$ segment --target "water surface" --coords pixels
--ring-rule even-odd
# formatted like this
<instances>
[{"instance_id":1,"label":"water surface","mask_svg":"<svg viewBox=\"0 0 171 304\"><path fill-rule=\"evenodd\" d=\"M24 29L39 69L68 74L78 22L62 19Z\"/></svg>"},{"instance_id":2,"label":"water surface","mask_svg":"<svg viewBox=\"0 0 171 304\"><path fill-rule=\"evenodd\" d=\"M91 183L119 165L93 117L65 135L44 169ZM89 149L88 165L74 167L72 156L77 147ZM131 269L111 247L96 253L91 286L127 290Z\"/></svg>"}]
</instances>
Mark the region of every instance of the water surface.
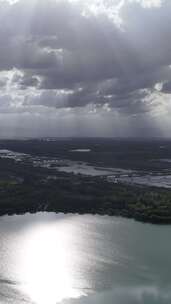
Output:
<instances>
[{"instance_id":1,"label":"water surface","mask_svg":"<svg viewBox=\"0 0 171 304\"><path fill-rule=\"evenodd\" d=\"M100 304L104 303L113 304L129 304L140 303L151 304L155 303L166 304L171 303L171 245L170 240L171 226L160 226L138 223L133 220L104 216L51 214L41 213L35 215L11 216L0 217L0 304L19 304L23 303L34 304Z\"/></svg>"}]
</instances>

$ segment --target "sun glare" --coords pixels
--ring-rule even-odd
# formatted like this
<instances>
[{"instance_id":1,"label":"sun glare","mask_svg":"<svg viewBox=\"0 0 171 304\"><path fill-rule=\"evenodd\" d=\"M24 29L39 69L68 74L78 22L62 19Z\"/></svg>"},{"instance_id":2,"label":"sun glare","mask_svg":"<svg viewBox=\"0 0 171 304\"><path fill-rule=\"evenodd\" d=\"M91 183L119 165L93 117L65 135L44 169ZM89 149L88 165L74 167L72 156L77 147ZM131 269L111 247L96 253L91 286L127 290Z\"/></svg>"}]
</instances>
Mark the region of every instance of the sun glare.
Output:
<instances>
[{"instance_id":1,"label":"sun glare","mask_svg":"<svg viewBox=\"0 0 171 304\"><path fill-rule=\"evenodd\" d=\"M30 231L28 241L26 242L24 251L25 253L20 263L22 280L24 283L22 287L24 293L26 293L35 304L53 304L60 303L62 300L72 298L77 298L83 295L80 291L74 288L74 282L71 265L72 263L70 253L71 244L69 235L71 235L71 231L68 231L65 225L57 226L48 224L46 227L44 224L42 228L41 224L34 232Z\"/></svg>"}]
</instances>

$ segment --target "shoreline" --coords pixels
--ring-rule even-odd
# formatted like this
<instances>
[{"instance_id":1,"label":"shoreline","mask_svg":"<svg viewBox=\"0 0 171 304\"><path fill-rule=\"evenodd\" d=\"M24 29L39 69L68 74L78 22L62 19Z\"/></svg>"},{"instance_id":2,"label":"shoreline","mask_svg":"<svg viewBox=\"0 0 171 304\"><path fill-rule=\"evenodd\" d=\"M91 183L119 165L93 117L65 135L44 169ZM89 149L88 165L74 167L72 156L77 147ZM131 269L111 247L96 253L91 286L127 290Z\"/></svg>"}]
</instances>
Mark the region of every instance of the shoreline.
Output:
<instances>
[{"instance_id":1,"label":"shoreline","mask_svg":"<svg viewBox=\"0 0 171 304\"><path fill-rule=\"evenodd\" d=\"M70 210L67 211L63 210L58 210L48 209L46 210L38 208L37 211L34 207L32 210L22 210L14 211L10 210L6 211L3 212L1 209L0 214L0 218L4 216L13 216L24 215L28 214L32 215L40 213L51 213L69 215L69 214L76 215L82 215L103 216L122 218L134 220L140 223L145 224L150 224L160 226L171 225L171 217L166 218L156 217L153 216L150 218L138 215L132 216L134 215L129 214L125 211L119 213L115 212L112 213L107 211L108 212L93 211L95 212L89 211L82 211L74 210L76 211Z\"/></svg>"}]
</instances>

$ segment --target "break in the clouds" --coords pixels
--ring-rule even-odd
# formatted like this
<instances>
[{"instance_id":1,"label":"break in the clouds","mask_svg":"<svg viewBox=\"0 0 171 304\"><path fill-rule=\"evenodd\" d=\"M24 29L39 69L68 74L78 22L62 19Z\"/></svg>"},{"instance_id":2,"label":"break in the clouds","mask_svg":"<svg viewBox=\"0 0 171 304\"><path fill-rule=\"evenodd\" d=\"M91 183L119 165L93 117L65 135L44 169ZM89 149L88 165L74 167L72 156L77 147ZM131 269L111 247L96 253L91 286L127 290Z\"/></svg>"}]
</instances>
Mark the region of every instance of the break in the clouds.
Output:
<instances>
[{"instance_id":1,"label":"break in the clouds","mask_svg":"<svg viewBox=\"0 0 171 304\"><path fill-rule=\"evenodd\" d=\"M22 0L14 1L0 0L0 7L0 136L75 136L94 136L169 136L171 129L170 117L171 111L170 99L171 89L171 31L170 26L171 0L43 0Z\"/></svg>"}]
</instances>

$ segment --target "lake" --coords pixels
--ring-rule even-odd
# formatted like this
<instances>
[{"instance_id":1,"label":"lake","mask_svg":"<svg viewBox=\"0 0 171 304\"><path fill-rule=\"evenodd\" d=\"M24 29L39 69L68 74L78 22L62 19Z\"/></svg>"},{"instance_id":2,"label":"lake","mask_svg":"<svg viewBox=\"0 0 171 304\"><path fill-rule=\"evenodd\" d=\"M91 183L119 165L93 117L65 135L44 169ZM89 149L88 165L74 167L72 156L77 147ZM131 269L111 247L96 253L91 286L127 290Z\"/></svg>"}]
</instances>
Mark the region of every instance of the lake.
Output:
<instances>
[{"instance_id":1,"label":"lake","mask_svg":"<svg viewBox=\"0 0 171 304\"><path fill-rule=\"evenodd\" d=\"M45 213L40 213L33 215L28 214L20 216L0 217L0 304L7 304L54 304L58 303L67 304L135 304L154 304L166 304L171 303L171 244L170 240L171 226L161 226L139 223L133 220L116 217L100 216Z\"/></svg>"}]
</instances>

